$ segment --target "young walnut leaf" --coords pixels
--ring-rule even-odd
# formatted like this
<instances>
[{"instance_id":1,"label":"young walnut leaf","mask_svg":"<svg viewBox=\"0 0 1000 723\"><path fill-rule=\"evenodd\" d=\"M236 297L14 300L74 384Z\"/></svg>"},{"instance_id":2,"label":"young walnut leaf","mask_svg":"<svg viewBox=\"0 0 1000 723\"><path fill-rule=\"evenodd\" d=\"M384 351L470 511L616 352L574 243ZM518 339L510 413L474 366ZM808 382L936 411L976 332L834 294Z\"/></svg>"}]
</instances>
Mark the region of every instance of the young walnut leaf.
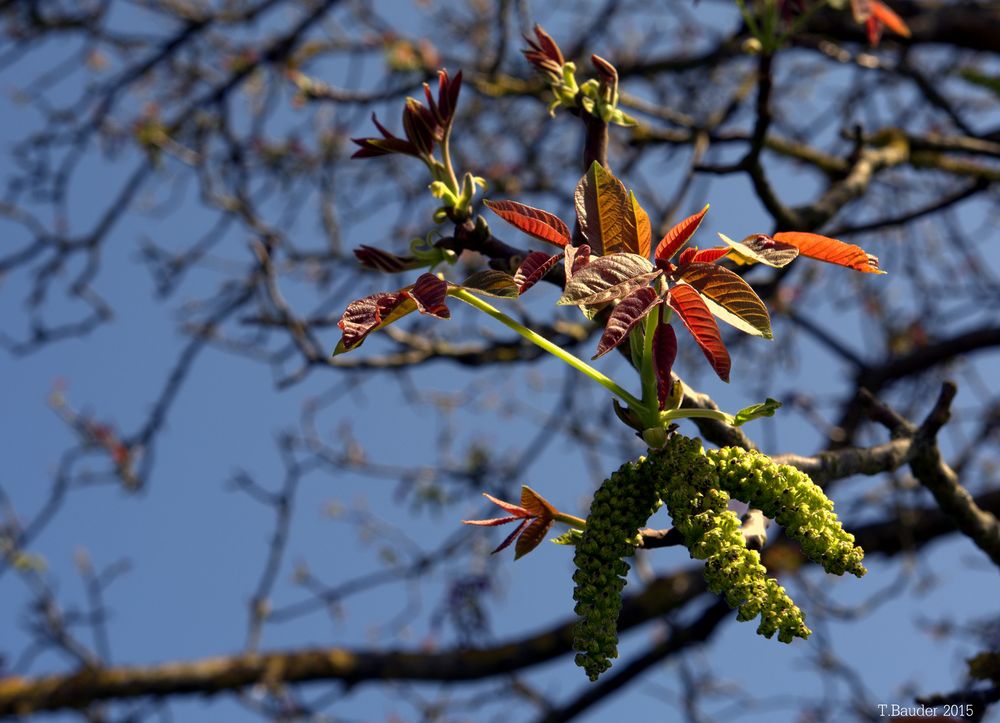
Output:
<instances>
[{"instance_id":1,"label":"young walnut leaf","mask_svg":"<svg viewBox=\"0 0 1000 723\"><path fill-rule=\"evenodd\" d=\"M770 320L767 308L754 291L741 277L725 268L712 264L695 262L683 267L678 280L690 285L705 297L709 307L715 315L735 327L746 333L770 339L772 335Z\"/></svg>"},{"instance_id":2,"label":"young walnut leaf","mask_svg":"<svg viewBox=\"0 0 1000 723\"><path fill-rule=\"evenodd\" d=\"M678 260L678 265L682 267L691 263L713 263L727 255L731 251L729 247L717 247L701 250L695 247L690 247L683 250Z\"/></svg>"},{"instance_id":3,"label":"young walnut leaf","mask_svg":"<svg viewBox=\"0 0 1000 723\"><path fill-rule=\"evenodd\" d=\"M484 204L504 220L525 233L537 239L562 247L567 246L570 242L570 234L567 225L555 215L545 211L513 201L505 200L497 201L485 200Z\"/></svg>"},{"instance_id":4,"label":"young walnut leaf","mask_svg":"<svg viewBox=\"0 0 1000 723\"><path fill-rule=\"evenodd\" d=\"M653 270L652 264L644 257L628 253L617 253L595 259L582 269L575 273L567 283L564 293L556 304L563 305L594 305L622 299L638 287L646 285L663 272L658 270Z\"/></svg>"},{"instance_id":5,"label":"young walnut leaf","mask_svg":"<svg viewBox=\"0 0 1000 723\"><path fill-rule=\"evenodd\" d=\"M417 280L411 289L409 289L409 294L417 304L417 308L421 313L444 319L450 318L450 311L444 302L448 291L448 285L445 281L430 273L423 273Z\"/></svg>"},{"instance_id":6,"label":"young walnut leaf","mask_svg":"<svg viewBox=\"0 0 1000 723\"><path fill-rule=\"evenodd\" d=\"M649 259L651 247L652 229L649 217L645 210L642 208L633 192L629 190L629 197L632 213L635 220L636 235L638 247L635 253Z\"/></svg>"},{"instance_id":7,"label":"young walnut leaf","mask_svg":"<svg viewBox=\"0 0 1000 723\"><path fill-rule=\"evenodd\" d=\"M362 266L388 273L398 273L421 266L425 264L411 256L399 256L368 245L362 245L352 251Z\"/></svg>"},{"instance_id":8,"label":"young walnut leaf","mask_svg":"<svg viewBox=\"0 0 1000 723\"><path fill-rule=\"evenodd\" d=\"M701 211L683 220L671 228L664 236L656 247L655 258L658 262L668 262L682 246L689 241L700 225L710 206L706 205Z\"/></svg>"},{"instance_id":9,"label":"young walnut leaf","mask_svg":"<svg viewBox=\"0 0 1000 723\"><path fill-rule=\"evenodd\" d=\"M581 233L595 252L604 255L620 252L627 252L648 256L648 242L644 255L640 238L642 222L641 217L646 215L626 190L623 184L609 171L595 161L577 185L574 196Z\"/></svg>"},{"instance_id":10,"label":"young walnut leaf","mask_svg":"<svg viewBox=\"0 0 1000 723\"><path fill-rule=\"evenodd\" d=\"M656 375L658 403L660 411L664 409L672 391L672 366L676 358L677 350L677 340L675 331L669 323L663 323L662 316L655 330L652 345L654 370Z\"/></svg>"},{"instance_id":11,"label":"young walnut leaf","mask_svg":"<svg viewBox=\"0 0 1000 723\"><path fill-rule=\"evenodd\" d=\"M502 271L490 269L472 273L461 285L460 287L477 294L501 298L516 298L519 294L518 284L513 276Z\"/></svg>"},{"instance_id":12,"label":"young walnut leaf","mask_svg":"<svg viewBox=\"0 0 1000 723\"><path fill-rule=\"evenodd\" d=\"M684 324L701 348L712 367L723 381L728 382L731 366L731 360L723 342L716 322L711 312L698 292L683 283L671 288L669 292L669 304L678 314Z\"/></svg>"},{"instance_id":13,"label":"young walnut leaf","mask_svg":"<svg viewBox=\"0 0 1000 723\"><path fill-rule=\"evenodd\" d=\"M816 234L804 232L781 232L774 234L774 241L795 247L801 255L854 269L861 272L881 274L886 273L879 269L878 258L866 252L858 246Z\"/></svg>"},{"instance_id":14,"label":"young walnut leaf","mask_svg":"<svg viewBox=\"0 0 1000 723\"><path fill-rule=\"evenodd\" d=\"M344 353L360 346L369 334L390 324L417 309L417 305L405 289L395 292L380 292L349 303L338 324L343 333L334 352L334 356Z\"/></svg>"},{"instance_id":15,"label":"young walnut leaf","mask_svg":"<svg viewBox=\"0 0 1000 723\"><path fill-rule=\"evenodd\" d=\"M731 259L741 264L761 263L776 268L784 267L799 255L799 249L795 246L785 242L781 242L765 234L753 234L745 238L740 242L734 241L720 232L719 236L732 250L729 255Z\"/></svg>"},{"instance_id":16,"label":"young walnut leaf","mask_svg":"<svg viewBox=\"0 0 1000 723\"><path fill-rule=\"evenodd\" d=\"M567 282L581 269L588 265L590 258L591 249L589 245L584 245L577 247L569 245L564 248L564 265L566 278Z\"/></svg>"},{"instance_id":17,"label":"young walnut leaf","mask_svg":"<svg viewBox=\"0 0 1000 723\"><path fill-rule=\"evenodd\" d=\"M551 518L537 517L528 524L523 530L517 540L515 547L515 561L532 551L544 540L546 535L553 524L554 520Z\"/></svg>"},{"instance_id":18,"label":"young walnut leaf","mask_svg":"<svg viewBox=\"0 0 1000 723\"><path fill-rule=\"evenodd\" d=\"M656 291L648 286L644 286L635 290L621 301L613 310L608 320L603 334L599 342L597 352L592 358L596 359L615 348L625 340L631 330L662 302Z\"/></svg>"},{"instance_id":19,"label":"young walnut leaf","mask_svg":"<svg viewBox=\"0 0 1000 723\"><path fill-rule=\"evenodd\" d=\"M550 256L542 252L532 251L523 260L514 277L518 292L523 294L540 280L552 269L562 256L558 254Z\"/></svg>"}]
</instances>

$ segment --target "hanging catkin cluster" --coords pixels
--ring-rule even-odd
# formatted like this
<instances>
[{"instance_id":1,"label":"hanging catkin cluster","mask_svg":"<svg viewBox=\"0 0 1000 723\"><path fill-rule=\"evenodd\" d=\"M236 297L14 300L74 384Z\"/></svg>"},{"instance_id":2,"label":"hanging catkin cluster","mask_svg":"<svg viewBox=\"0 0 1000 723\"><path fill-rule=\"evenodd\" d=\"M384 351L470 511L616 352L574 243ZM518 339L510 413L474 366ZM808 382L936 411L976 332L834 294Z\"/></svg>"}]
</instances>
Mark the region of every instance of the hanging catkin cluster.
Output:
<instances>
[{"instance_id":1,"label":"hanging catkin cluster","mask_svg":"<svg viewBox=\"0 0 1000 723\"><path fill-rule=\"evenodd\" d=\"M738 610L739 621L761 618L756 632L769 638L776 634L781 642L810 636L801 611L774 579L769 577L757 551L748 549L737 516L727 509L730 496L757 507L784 527L789 536L799 541L806 555L832 573L864 575L863 551L853 544L853 536L843 530L833 511L832 503L807 475L787 465L778 465L762 454L733 448L704 452L699 441L674 434L663 449L619 468L598 490L575 554L576 611L581 617L575 634L576 662L584 668L591 679L596 679L617 655L617 621L628 564L622 559L634 553L638 531L662 502L666 504L675 528L680 532L692 557L705 561L704 575L710 589Z\"/></svg>"},{"instance_id":2,"label":"hanging catkin cluster","mask_svg":"<svg viewBox=\"0 0 1000 723\"><path fill-rule=\"evenodd\" d=\"M733 496L757 508L784 528L785 534L799 542L805 555L830 573L839 575L848 572L860 577L867 573L862 563L863 549L854 545L854 536L844 530L833 510L833 503L805 473L788 465L779 465L763 454L738 448L729 447L706 452L707 460L714 466L719 485Z\"/></svg>"},{"instance_id":3,"label":"hanging catkin cluster","mask_svg":"<svg viewBox=\"0 0 1000 723\"><path fill-rule=\"evenodd\" d=\"M621 593L630 567L624 558L633 555L638 540L637 532L660 505L659 493L648 476L641 471L646 459L641 457L637 462L626 463L609 477L595 494L586 526L577 544L574 561L577 569L574 574L576 613L582 617L575 631L574 648L578 651L576 661L593 681L611 666L610 660L617 657L617 622L621 606Z\"/></svg>"}]
</instances>

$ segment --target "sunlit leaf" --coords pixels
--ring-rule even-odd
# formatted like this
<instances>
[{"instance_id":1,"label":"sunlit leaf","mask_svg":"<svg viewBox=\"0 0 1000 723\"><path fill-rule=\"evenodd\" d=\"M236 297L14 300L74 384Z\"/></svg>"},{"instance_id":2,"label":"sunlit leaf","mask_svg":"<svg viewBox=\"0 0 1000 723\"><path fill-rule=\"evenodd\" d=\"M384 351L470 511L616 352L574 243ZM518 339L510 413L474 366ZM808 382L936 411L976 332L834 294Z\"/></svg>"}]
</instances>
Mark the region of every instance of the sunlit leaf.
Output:
<instances>
[{"instance_id":1,"label":"sunlit leaf","mask_svg":"<svg viewBox=\"0 0 1000 723\"><path fill-rule=\"evenodd\" d=\"M648 286L643 286L635 290L623 299L613 310L608 320L603 334L599 342L597 352L593 359L602 356L616 347L625 340L630 331L647 316L661 301L656 291Z\"/></svg>"},{"instance_id":2,"label":"sunlit leaf","mask_svg":"<svg viewBox=\"0 0 1000 723\"><path fill-rule=\"evenodd\" d=\"M511 275L499 270L487 269L472 274L461 284L461 288L477 294L501 298L515 298L519 295L517 282Z\"/></svg>"},{"instance_id":3,"label":"sunlit leaf","mask_svg":"<svg viewBox=\"0 0 1000 723\"><path fill-rule=\"evenodd\" d=\"M795 245L779 241L764 234L753 234L744 238L741 242L737 242L719 232L719 237L731 248L730 257L740 263L761 263L776 268L780 268L788 264L798 256L799 250Z\"/></svg>"},{"instance_id":4,"label":"sunlit leaf","mask_svg":"<svg viewBox=\"0 0 1000 723\"><path fill-rule=\"evenodd\" d=\"M782 406L781 403L771 398L767 398L765 402L750 406L741 410L735 415L733 425L738 426L755 419L773 416L776 410Z\"/></svg>"},{"instance_id":5,"label":"sunlit leaf","mask_svg":"<svg viewBox=\"0 0 1000 723\"><path fill-rule=\"evenodd\" d=\"M524 517L510 516L509 517L474 520L462 520L463 524L478 526L498 526L510 523Z\"/></svg>"},{"instance_id":6,"label":"sunlit leaf","mask_svg":"<svg viewBox=\"0 0 1000 723\"><path fill-rule=\"evenodd\" d=\"M781 232L774 235L775 241L796 247L801 255L854 269L861 272L882 274L886 272L879 270L878 258L866 252L858 246L813 233L799 232Z\"/></svg>"},{"instance_id":7,"label":"sunlit leaf","mask_svg":"<svg viewBox=\"0 0 1000 723\"><path fill-rule=\"evenodd\" d=\"M504 220L525 233L537 239L562 247L567 246L570 242L570 234L567 225L555 215L545 211L510 200L485 200L484 204Z\"/></svg>"},{"instance_id":8,"label":"sunlit leaf","mask_svg":"<svg viewBox=\"0 0 1000 723\"><path fill-rule=\"evenodd\" d=\"M577 185L574 197L581 233L595 252L604 255L620 252L641 253L637 215L631 199L623 184L609 171L595 161Z\"/></svg>"},{"instance_id":9,"label":"sunlit leaf","mask_svg":"<svg viewBox=\"0 0 1000 723\"><path fill-rule=\"evenodd\" d=\"M701 211L679 222L666 233L657 246L655 253L656 261L669 261L682 246L689 241L700 225L710 206L706 205Z\"/></svg>"},{"instance_id":10,"label":"sunlit leaf","mask_svg":"<svg viewBox=\"0 0 1000 723\"><path fill-rule=\"evenodd\" d=\"M514 277L518 292L522 294L533 286L549 272L562 257L561 253L551 256L542 252L532 251L523 260Z\"/></svg>"},{"instance_id":11,"label":"sunlit leaf","mask_svg":"<svg viewBox=\"0 0 1000 723\"><path fill-rule=\"evenodd\" d=\"M680 280L690 285L705 297L710 308L716 316L744 332L770 339L772 335L770 320L767 308L751 287L739 276L725 268L712 264L696 262L683 267Z\"/></svg>"},{"instance_id":12,"label":"sunlit leaf","mask_svg":"<svg viewBox=\"0 0 1000 723\"><path fill-rule=\"evenodd\" d=\"M526 485L522 485L521 492L521 507L537 517L553 517L556 513L555 508L543 497L531 488Z\"/></svg>"},{"instance_id":13,"label":"sunlit leaf","mask_svg":"<svg viewBox=\"0 0 1000 723\"><path fill-rule=\"evenodd\" d=\"M634 254L619 253L597 258L575 274L567 284L564 294L557 303L561 305L593 305L623 298L636 288L646 285L663 272L653 269L652 264L645 258Z\"/></svg>"},{"instance_id":14,"label":"sunlit leaf","mask_svg":"<svg viewBox=\"0 0 1000 723\"><path fill-rule=\"evenodd\" d=\"M639 203L634 193L630 191L629 196L635 225L638 248L635 253L646 258L650 256L652 233L651 223L648 215Z\"/></svg>"},{"instance_id":15,"label":"sunlit leaf","mask_svg":"<svg viewBox=\"0 0 1000 723\"><path fill-rule=\"evenodd\" d=\"M544 540L553 523L551 518L546 519L542 517L538 517L529 523L518 538L515 547L515 561L532 551Z\"/></svg>"},{"instance_id":16,"label":"sunlit leaf","mask_svg":"<svg viewBox=\"0 0 1000 723\"><path fill-rule=\"evenodd\" d=\"M684 324L699 345L711 365L721 379L728 382L731 366L731 360L722 340L716 321L700 294L688 285L681 284L671 288L669 292L669 304L678 314Z\"/></svg>"},{"instance_id":17,"label":"sunlit leaf","mask_svg":"<svg viewBox=\"0 0 1000 723\"><path fill-rule=\"evenodd\" d=\"M653 355L653 364L657 382L657 392L659 409L663 410L671 394L672 388L672 366L676 358L677 350L677 339L673 327L668 323L663 323L662 318L656 328L654 334L652 347Z\"/></svg>"},{"instance_id":18,"label":"sunlit leaf","mask_svg":"<svg viewBox=\"0 0 1000 723\"><path fill-rule=\"evenodd\" d=\"M410 295L416 303L420 313L443 319L450 319L450 311L444 302L448 291L448 283L430 273L423 273L409 290Z\"/></svg>"}]
</instances>

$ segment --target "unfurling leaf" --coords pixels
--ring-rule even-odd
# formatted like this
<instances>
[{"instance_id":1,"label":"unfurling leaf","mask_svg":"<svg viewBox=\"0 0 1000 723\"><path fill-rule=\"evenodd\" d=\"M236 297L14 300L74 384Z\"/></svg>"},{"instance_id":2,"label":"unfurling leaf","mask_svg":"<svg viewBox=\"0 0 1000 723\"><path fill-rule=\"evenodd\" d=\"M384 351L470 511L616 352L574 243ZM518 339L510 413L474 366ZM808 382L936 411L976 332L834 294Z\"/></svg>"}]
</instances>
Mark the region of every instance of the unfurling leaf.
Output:
<instances>
[{"instance_id":1,"label":"unfurling leaf","mask_svg":"<svg viewBox=\"0 0 1000 723\"><path fill-rule=\"evenodd\" d=\"M577 185L574 197L581 232L594 251L602 255L620 252L641 253L640 233L642 222L639 217L646 215L632 199L622 183L611 172L595 161ZM646 252L643 256L648 256L648 242Z\"/></svg>"},{"instance_id":2,"label":"unfurling leaf","mask_svg":"<svg viewBox=\"0 0 1000 723\"><path fill-rule=\"evenodd\" d=\"M335 351L334 356L356 348L361 345L368 334L393 322L417 309L416 303L405 290L394 292L384 292L371 295L349 303L338 324L343 333Z\"/></svg>"},{"instance_id":3,"label":"unfurling leaf","mask_svg":"<svg viewBox=\"0 0 1000 723\"><path fill-rule=\"evenodd\" d=\"M561 258L560 254L550 256L542 252L532 251L523 260L514 277L518 292L523 294L545 276Z\"/></svg>"},{"instance_id":4,"label":"unfurling leaf","mask_svg":"<svg viewBox=\"0 0 1000 723\"><path fill-rule=\"evenodd\" d=\"M689 286L682 284L671 288L669 292L669 304L678 314L686 327L699 345L711 365L721 379L728 382L731 366L731 360L723 342L716 322L711 312L698 292Z\"/></svg>"},{"instance_id":5,"label":"unfurling leaf","mask_svg":"<svg viewBox=\"0 0 1000 723\"><path fill-rule=\"evenodd\" d=\"M550 540L552 542L559 545L576 545L582 538L582 530L575 528L571 528L562 534Z\"/></svg>"},{"instance_id":6,"label":"unfurling leaf","mask_svg":"<svg viewBox=\"0 0 1000 723\"><path fill-rule=\"evenodd\" d=\"M712 312L723 320L744 332L770 339L772 335L769 315L766 307L754 291L741 277L725 268L712 264L696 262L682 268L679 280L690 285L705 297Z\"/></svg>"},{"instance_id":7,"label":"unfurling leaf","mask_svg":"<svg viewBox=\"0 0 1000 723\"><path fill-rule=\"evenodd\" d=\"M816 234L803 232L781 232L774 235L775 241L793 246L798 249L801 255L854 269L861 272L882 274L886 273L879 269L878 258L866 252L858 246Z\"/></svg>"},{"instance_id":8,"label":"unfurling leaf","mask_svg":"<svg viewBox=\"0 0 1000 723\"><path fill-rule=\"evenodd\" d=\"M676 358L677 350L677 342L676 335L671 325L663 322L661 317L660 322L655 329L652 346L654 371L656 375L658 403L660 411L664 409L672 391L672 366Z\"/></svg>"},{"instance_id":9,"label":"unfurling leaf","mask_svg":"<svg viewBox=\"0 0 1000 723\"><path fill-rule=\"evenodd\" d=\"M683 220L674 226L666 233L657 246L655 253L655 260L663 262L668 262L682 246L689 241L700 225L709 208L707 204L701 211Z\"/></svg>"},{"instance_id":10,"label":"unfurling leaf","mask_svg":"<svg viewBox=\"0 0 1000 723\"><path fill-rule=\"evenodd\" d=\"M740 426L745 423L758 418L773 416L776 410L782 406L781 403L771 398L767 398L765 402L753 405L742 410L735 415L733 425Z\"/></svg>"},{"instance_id":11,"label":"unfurling leaf","mask_svg":"<svg viewBox=\"0 0 1000 723\"><path fill-rule=\"evenodd\" d=\"M537 239L562 247L567 246L570 242L570 234L567 225L555 215L545 211L513 201L505 200L497 201L485 200L484 204L504 220L525 233Z\"/></svg>"},{"instance_id":12,"label":"unfurling leaf","mask_svg":"<svg viewBox=\"0 0 1000 723\"><path fill-rule=\"evenodd\" d=\"M764 234L753 234L745 238L740 242L734 241L720 232L719 237L732 248L730 258L742 264L759 263L776 268L784 267L798 256L800 250L795 246L785 242L781 242Z\"/></svg>"},{"instance_id":13,"label":"unfurling leaf","mask_svg":"<svg viewBox=\"0 0 1000 723\"><path fill-rule=\"evenodd\" d=\"M486 269L472 274L462 283L460 287L477 294L501 298L516 298L519 294L518 285L514 277L500 270Z\"/></svg>"},{"instance_id":14,"label":"unfurling leaf","mask_svg":"<svg viewBox=\"0 0 1000 723\"><path fill-rule=\"evenodd\" d=\"M589 264L591 250L589 245L584 245L577 247L569 245L564 248L564 264L566 279L568 281L581 269Z\"/></svg>"},{"instance_id":15,"label":"unfurling leaf","mask_svg":"<svg viewBox=\"0 0 1000 723\"><path fill-rule=\"evenodd\" d=\"M430 273L423 273L408 292L415 302L420 313L429 315L444 319L450 318L450 311L444 302L448 291L448 283Z\"/></svg>"},{"instance_id":16,"label":"unfurling leaf","mask_svg":"<svg viewBox=\"0 0 1000 723\"><path fill-rule=\"evenodd\" d=\"M624 341L631 330L651 312L661 301L656 291L648 286L643 286L635 290L621 301L613 310L607 322L605 330L599 342L597 353L592 359L602 356L616 347Z\"/></svg>"},{"instance_id":17,"label":"unfurling leaf","mask_svg":"<svg viewBox=\"0 0 1000 723\"><path fill-rule=\"evenodd\" d=\"M618 253L613 255L598 257L574 274L568 282L564 293L557 303L561 305L594 305L624 298L636 288L646 285L663 272L653 269L652 264L645 258L634 254Z\"/></svg>"}]
</instances>

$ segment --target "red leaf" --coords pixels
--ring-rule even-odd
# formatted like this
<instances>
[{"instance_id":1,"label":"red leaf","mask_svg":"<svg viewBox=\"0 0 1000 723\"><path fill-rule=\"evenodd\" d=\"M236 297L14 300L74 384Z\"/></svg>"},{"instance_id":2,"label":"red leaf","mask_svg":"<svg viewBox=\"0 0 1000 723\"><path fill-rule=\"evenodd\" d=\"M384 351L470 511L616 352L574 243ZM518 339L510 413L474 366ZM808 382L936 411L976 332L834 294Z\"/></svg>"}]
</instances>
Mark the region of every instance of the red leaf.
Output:
<instances>
[{"instance_id":1,"label":"red leaf","mask_svg":"<svg viewBox=\"0 0 1000 723\"><path fill-rule=\"evenodd\" d=\"M699 345L711 365L722 380L728 382L731 366L731 360L723 342L716 321L699 293L689 286L682 284L671 288L669 292L669 304L678 314L684 324Z\"/></svg>"},{"instance_id":2,"label":"red leaf","mask_svg":"<svg viewBox=\"0 0 1000 723\"><path fill-rule=\"evenodd\" d=\"M483 493L484 498L485 497L491 502L518 518L525 518L531 516L528 510L521 506L497 498L487 493Z\"/></svg>"},{"instance_id":3,"label":"red leaf","mask_svg":"<svg viewBox=\"0 0 1000 723\"><path fill-rule=\"evenodd\" d=\"M529 524L530 520L525 518L508 536L504 541L493 550L491 554L495 554L501 551L510 545L515 540L525 527Z\"/></svg>"},{"instance_id":4,"label":"red leaf","mask_svg":"<svg viewBox=\"0 0 1000 723\"><path fill-rule=\"evenodd\" d=\"M654 370L656 374L659 409L663 410L667 401L671 395L672 387L672 366L676 358L677 350L677 337L670 323L662 323L662 317L655 330L652 345Z\"/></svg>"},{"instance_id":5,"label":"red leaf","mask_svg":"<svg viewBox=\"0 0 1000 723\"><path fill-rule=\"evenodd\" d=\"M342 338L335 353L340 353L355 348L361 344L369 333L415 309L415 305L406 291L377 293L351 302L345 310L338 324L343 333ZM410 309L404 310L408 301Z\"/></svg>"},{"instance_id":6,"label":"red leaf","mask_svg":"<svg viewBox=\"0 0 1000 723\"><path fill-rule=\"evenodd\" d=\"M599 342L597 352L593 359L602 356L616 347L626 339L630 331L650 313L661 301L656 291L648 286L644 286L635 290L621 301L613 310L608 320L603 334Z\"/></svg>"},{"instance_id":7,"label":"red leaf","mask_svg":"<svg viewBox=\"0 0 1000 723\"><path fill-rule=\"evenodd\" d=\"M652 264L645 258L634 254L624 253L617 253L595 259L574 275L567 283L564 294L558 301L558 305L593 305L621 299L640 286L644 286L661 274L661 271L652 269Z\"/></svg>"},{"instance_id":8,"label":"red leaf","mask_svg":"<svg viewBox=\"0 0 1000 723\"><path fill-rule=\"evenodd\" d=\"M702 250L695 249L691 262L706 263L713 263L727 255L731 249L725 247L715 247Z\"/></svg>"},{"instance_id":9,"label":"red leaf","mask_svg":"<svg viewBox=\"0 0 1000 723\"><path fill-rule=\"evenodd\" d=\"M463 524L478 526L499 526L524 518L515 516L508 517L477 520L462 520Z\"/></svg>"},{"instance_id":10,"label":"red leaf","mask_svg":"<svg viewBox=\"0 0 1000 723\"><path fill-rule=\"evenodd\" d=\"M673 256L693 235L700 225L709 208L707 204L701 211L683 220L670 229L656 247L655 256L656 261L669 261Z\"/></svg>"},{"instance_id":11,"label":"red leaf","mask_svg":"<svg viewBox=\"0 0 1000 723\"><path fill-rule=\"evenodd\" d=\"M706 298L709 308L715 315L744 332L770 339L772 335L769 315L766 307L756 293L741 277L725 268L712 264L698 262L690 264L682 269L680 280L694 288Z\"/></svg>"},{"instance_id":12,"label":"red leaf","mask_svg":"<svg viewBox=\"0 0 1000 723\"><path fill-rule=\"evenodd\" d=\"M499 201L485 200L484 204L501 218L525 233L537 239L562 247L567 246L570 242L570 234L567 225L555 215L545 211L513 201L505 200Z\"/></svg>"},{"instance_id":13,"label":"red leaf","mask_svg":"<svg viewBox=\"0 0 1000 723\"><path fill-rule=\"evenodd\" d=\"M878 258L866 252L858 246L816 234L803 232L781 232L774 234L774 240L786 244L796 247L801 255L854 269L861 272L882 274L886 272L879 270Z\"/></svg>"},{"instance_id":14,"label":"red leaf","mask_svg":"<svg viewBox=\"0 0 1000 723\"><path fill-rule=\"evenodd\" d=\"M584 245L577 247L569 245L564 248L564 254L565 258L564 263L565 273L567 282L580 270L589 264L591 250L589 245Z\"/></svg>"},{"instance_id":15,"label":"red leaf","mask_svg":"<svg viewBox=\"0 0 1000 723\"><path fill-rule=\"evenodd\" d=\"M518 292L522 294L533 286L547 274L561 258L560 254L550 256L542 252L532 251L523 260L514 277Z\"/></svg>"},{"instance_id":16,"label":"red leaf","mask_svg":"<svg viewBox=\"0 0 1000 723\"><path fill-rule=\"evenodd\" d=\"M448 283L429 273L423 273L408 292L415 302L420 313L443 319L450 318L450 311L444 302L448 289Z\"/></svg>"}]
</instances>

